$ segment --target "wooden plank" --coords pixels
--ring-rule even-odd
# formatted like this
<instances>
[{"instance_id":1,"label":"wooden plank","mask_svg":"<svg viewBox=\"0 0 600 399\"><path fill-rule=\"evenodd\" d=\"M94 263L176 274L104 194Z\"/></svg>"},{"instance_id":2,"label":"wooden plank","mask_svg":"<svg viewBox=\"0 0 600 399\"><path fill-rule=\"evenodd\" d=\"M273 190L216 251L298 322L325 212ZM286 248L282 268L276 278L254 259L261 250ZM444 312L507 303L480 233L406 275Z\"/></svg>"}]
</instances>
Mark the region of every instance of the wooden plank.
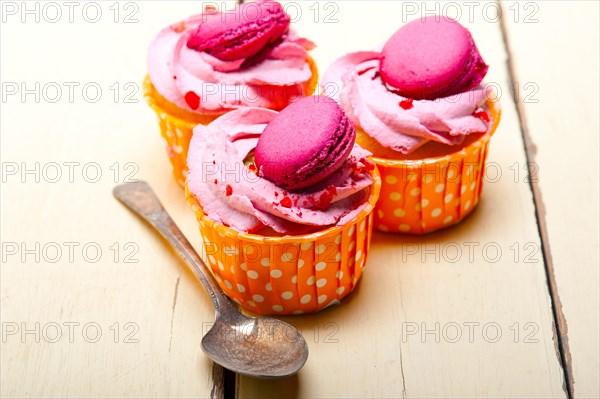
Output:
<instances>
[{"instance_id":1,"label":"wooden plank","mask_svg":"<svg viewBox=\"0 0 600 399\"><path fill-rule=\"evenodd\" d=\"M119 23L115 23L111 2L101 3L102 17L98 23L88 23L81 17L82 5L75 9L73 24L68 22L68 9L62 8L63 20L53 24L42 19L38 24L30 14L26 23L20 22L20 14L8 17L1 27L2 81L33 88L40 82L40 102L31 94L22 101L19 93L2 101L1 119L1 150L3 179L1 194L3 262L0 274L2 335L1 350L1 397L223 397L223 374L202 353L199 342L213 319L213 310L207 294L163 241L111 196L113 185L130 177L148 180L185 234L198 246L200 241L194 216L185 202L182 190L174 184L154 113L146 105L139 90L144 75L147 44L162 27L202 10L198 2L129 2L136 8L120 9ZM85 100L81 88L88 82L103 89L99 102ZM53 104L54 92L41 93L44 85L56 81L63 91L61 99ZM67 82L75 82L74 101L69 102ZM39 169L38 183L35 174L22 175L23 168L34 169ZM23 256L21 243L35 252ZM122 23L126 14L139 22ZM134 104L126 102L126 95L133 93ZM75 162L71 178L67 162ZM96 262L96 247L103 251ZM72 261L67 244L74 248ZM20 247L14 255L12 243ZM103 175L95 182L97 170ZM115 82L121 90L116 95ZM57 257L57 246L63 253Z\"/></svg>"},{"instance_id":2,"label":"wooden plank","mask_svg":"<svg viewBox=\"0 0 600 399\"><path fill-rule=\"evenodd\" d=\"M600 284L599 265L598 191L599 125L598 117L600 85L599 80L599 3L586 1L570 2L538 2L527 7L516 2L504 2L506 32L511 52L514 79L522 89L528 84L529 90L520 92L517 98L528 146L529 159L539 171L533 185L544 242L544 249L564 358L572 397L600 397L600 337L598 305L600 301L598 289ZM573 149L564 151L566 137L574 143Z\"/></svg>"},{"instance_id":3,"label":"wooden plank","mask_svg":"<svg viewBox=\"0 0 600 399\"><path fill-rule=\"evenodd\" d=\"M472 32L485 60L491 65L488 82L495 82L502 91L503 120L492 142L489 161L501 175L497 182L488 181L479 207L469 219L455 228L421 238L415 237L374 234L369 263L359 288L343 305L315 315L287 318L303 330L311 351L307 364L295 378L279 381L264 381L238 377L237 395L242 398L292 396L309 397L565 397L563 374L553 338L553 317L530 187L519 179L515 183L511 165L525 165L526 160L517 113L508 91L507 59L499 23L482 16L482 4L474 10L472 23L465 5L458 3L462 14L461 20ZM336 2L338 23L324 24L323 15L314 22L313 10L304 7L303 17L297 22L301 33L314 38L320 47L314 52L321 68L345 52L374 48L396 30L408 13L405 2ZM451 7L435 2L428 7L456 15ZM414 2L419 17L425 4ZM462 250L462 255L455 259L455 248ZM502 333L494 344L496 328ZM471 258L468 248L471 244L475 248ZM492 248L500 248L502 255L496 255ZM469 325L474 329L469 338Z\"/></svg>"}]
</instances>

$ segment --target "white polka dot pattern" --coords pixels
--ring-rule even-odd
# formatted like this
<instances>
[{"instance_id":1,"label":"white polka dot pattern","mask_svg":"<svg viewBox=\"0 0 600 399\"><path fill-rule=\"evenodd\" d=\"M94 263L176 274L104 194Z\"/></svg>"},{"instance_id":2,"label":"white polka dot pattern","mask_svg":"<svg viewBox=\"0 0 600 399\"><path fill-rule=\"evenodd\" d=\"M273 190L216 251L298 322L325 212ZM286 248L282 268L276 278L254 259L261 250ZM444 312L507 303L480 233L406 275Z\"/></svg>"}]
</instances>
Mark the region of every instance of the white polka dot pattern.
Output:
<instances>
[{"instance_id":1,"label":"white polka dot pattern","mask_svg":"<svg viewBox=\"0 0 600 399\"><path fill-rule=\"evenodd\" d=\"M384 232L415 234L423 234L453 225L459 222L473 210L479 201L488 147L488 136L484 136L477 143L446 157L422 163L411 161L388 161L375 159L382 176L382 189L380 199L375 209L376 221L375 228Z\"/></svg>"}]
</instances>

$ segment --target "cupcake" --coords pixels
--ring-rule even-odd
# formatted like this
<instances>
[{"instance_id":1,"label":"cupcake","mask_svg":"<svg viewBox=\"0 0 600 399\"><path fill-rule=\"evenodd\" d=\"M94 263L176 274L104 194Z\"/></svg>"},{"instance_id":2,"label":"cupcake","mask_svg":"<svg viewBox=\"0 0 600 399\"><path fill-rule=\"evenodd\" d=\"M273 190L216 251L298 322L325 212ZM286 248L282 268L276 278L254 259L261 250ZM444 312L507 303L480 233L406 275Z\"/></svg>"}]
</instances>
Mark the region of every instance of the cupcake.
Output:
<instances>
[{"instance_id":1,"label":"cupcake","mask_svg":"<svg viewBox=\"0 0 600 399\"><path fill-rule=\"evenodd\" d=\"M379 194L380 184L378 172L368 157L370 153L355 144L355 128L339 105L328 97L316 96L305 98L292 104L279 113L269 109L250 107L233 111L205 126L200 124L194 131L188 157L189 172L186 187L186 196L197 217L209 266L221 287L230 298L253 312L261 314L297 314L314 312L337 303L357 285L366 262L372 228L372 211Z\"/></svg>"},{"instance_id":2,"label":"cupcake","mask_svg":"<svg viewBox=\"0 0 600 399\"><path fill-rule=\"evenodd\" d=\"M317 74L316 65L307 52L315 47L312 42L298 36L290 26L290 18L278 2L265 0L258 0L240 5L233 11L220 12L208 7L205 12L172 25L161 31L151 43L148 54L148 74L144 83L144 93L148 102L158 115L161 133L167 143L167 150L177 182L183 186L187 170L186 165L187 154L193 128L199 124L208 124L220 115L243 106L259 107L280 110L292 102L313 93L316 87Z\"/></svg>"},{"instance_id":3,"label":"cupcake","mask_svg":"<svg viewBox=\"0 0 600 399\"><path fill-rule=\"evenodd\" d=\"M469 214L479 202L483 185L484 167L490 139L499 123L500 109L493 92L481 83L488 70L468 30L455 21L446 17L434 16L411 22L401 28L389 39L380 52L358 52L345 55L334 62L326 72L322 86L324 94L335 91L342 106L357 128L357 143L373 153L372 159L381 173L382 183L381 195L375 209L375 228L386 232L423 234L455 224Z\"/></svg>"}]
</instances>

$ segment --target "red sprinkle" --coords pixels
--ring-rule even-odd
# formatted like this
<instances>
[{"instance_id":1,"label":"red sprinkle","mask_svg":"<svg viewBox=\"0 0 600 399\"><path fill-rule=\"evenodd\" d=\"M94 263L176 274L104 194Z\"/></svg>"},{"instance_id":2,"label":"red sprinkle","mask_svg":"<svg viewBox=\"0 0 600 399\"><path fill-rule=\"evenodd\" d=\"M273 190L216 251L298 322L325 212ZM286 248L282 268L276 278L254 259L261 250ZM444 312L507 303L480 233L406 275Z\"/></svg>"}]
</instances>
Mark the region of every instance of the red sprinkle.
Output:
<instances>
[{"instance_id":1,"label":"red sprinkle","mask_svg":"<svg viewBox=\"0 0 600 399\"><path fill-rule=\"evenodd\" d=\"M184 97L187 104L190 108L194 110L198 109L200 102L200 98L197 94L192 91L190 91L186 93Z\"/></svg>"},{"instance_id":2,"label":"red sprinkle","mask_svg":"<svg viewBox=\"0 0 600 399\"><path fill-rule=\"evenodd\" d=\"M173 78L175 81L177 78L177 76L174 75Z\"/></svg>"},{"instance_id":3,"label":"red sprinkle","mask_svg":"<svg viewBox=\"0 0 600 399\"><path fill-rule=\"evenodd\" d=\"M291 208L292 204L292 202L290 198L286 196L281 200L280 205L286 208Z\"/></svg>"},{"instance_id":4,"label":"red sprinkle","mask_svg":"<svg viewBox=\"0 0 600 399\"><path fill-rule=\"evenodd\" d=\"M370 171L374 170L375 166L375 165L373 162L366 158L362 158L361 161L364 165L365 166L365 170Z\"/></svg>"},{"instance_id":5,"label":"red sprinkle","mask_svg":"<svg viewBox=\"0 0 600 399\"><path fill-rule=\"evenodd\" d=\"M216 178L214 181L215 186L216 185L218 184L218 180Z\"/></svg>"},{"instance_id":6,"label":"red sprinkle","mask_svg":"<svg viewBox=\"0 0 600 399\"><path fill-rule=\"evenodd\" d=\"M213 165L216 165L216 160L214 160L212 161Z\"/></svg>"},{"instance_id":7,"label":"red sprinkle","mask_svg":"<svg viewBox=\"0 0 600 399\"><path fill-rule=\"evenodd\" d=\"M302 216L302 212L298 212L297 215L297 216L301 218Z\"/></svg>"},{"instance_id":8,"label":"red sprinkle","mask_svg":"<svg viewBox=\"0 0 600 399\"><path fill-rule=\"evenodd\" d=\"M317 209L323 211L327 210L333 198L337 193L336 187L330 184L326 189L320 196L316 202L311 196L309 199L313 204L313 209Z\"/></svg>"},{"instance_id":9,"label":"red sprinkle","mask_svg":"<svg viewBox=\"0 0 600 399\"><path fill-rule=\"evenodd\" d=\"M226 196L231 196L233 191L231 186L230 185L226 185Z\"/></svg>"},{"instance_id":10,"label":"red sprinkle","mask_svg":"<svg viewBox=\"0 0 600 399\"><path fill-rule=\"evenodd\" d=\"M413 99L406 99L401 101L400 100L399 105L400 107L405 110L409 110L409 109L413 108Z\"/></svg>"},{"instance_id":11,"label":"red sprinkle","mask_svg":"<svg viewBox=\"0 0 600 399\"><path fill-rule=\"evenodd\" d=\"M276 198L279 194L276 190L274 193L274 194Z\"/></svg>"},{"instance_id":12,"label":"red sprinkle","mask_svg":"<svg viewBox=\"0 0 600 399\"><path fill-rule=\"evenodd\" d=\"M480 119L487 123L491 122L490 121L489 115L484 111L478 111L480 112L476 112L472 115Z\"/></svg>"},{"instance_id":13,"label":"red sprinkle","mask_svg":"<svg viewBox=\"0 0 600 399\"><path fill-rule=\"evenodd\" d=\"M255 164L253 163L251 163L248 167L250 171L255 172L257 171L257 168Z\"/></svg>"},{"instance_id":14,"label":"red sprinkle","mask_svg":"<svg viewBox=\"0 0 600 399\"><path fill-rule=\"evenodd\" d=\"M327 210L333 198L333 195L328 191L324 191L319 198L319 202L315 205L316 208L323 211Z\"/></svg>"}]
</instances>

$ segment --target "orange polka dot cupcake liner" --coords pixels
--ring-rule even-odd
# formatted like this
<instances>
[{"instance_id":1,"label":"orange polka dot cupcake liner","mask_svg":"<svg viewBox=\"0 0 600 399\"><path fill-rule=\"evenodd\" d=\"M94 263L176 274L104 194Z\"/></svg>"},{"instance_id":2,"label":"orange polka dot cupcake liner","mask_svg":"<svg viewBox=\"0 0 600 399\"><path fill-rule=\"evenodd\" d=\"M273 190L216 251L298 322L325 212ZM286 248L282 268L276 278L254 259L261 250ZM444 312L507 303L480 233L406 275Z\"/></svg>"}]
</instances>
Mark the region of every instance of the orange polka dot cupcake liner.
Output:
<instances>
[{"instance_id":1,"label":"orange polka dot cupcake liner","mask_svg":"<svg viewBox=\"0 0 600 399\"><path fill-rule=\"evenodd\" d=\"M374 180L367 205L351 222L306 235L275 237L243 233L211 220L204 212L194 195L186 188L186 197L196 215L202 237L208 266L224 293L234 301L254 313L281 315L313 313L332 305L337 304L357 286L367 261L373 225L373 210L380 193L381 183L378 171L374 170L372 175Z\"/></svg>"},{"instance_id":2,"label":"orange polka dot cupcake liner","mask_svg":"<svg viewBox=\"0 0 600 399\"><path fill-rule=\"evenodd\" d=\"M380 198L374 210L374 228L380 231L409 234L424 234L454 225L469 215L480 201L484 180L485 166L490 138L494 133L500 120L501 111L498 103L487 101L488 109L491 115L492 123L489 131L476 141L456 152L445 156L420 160L394 160L375 157L371 158L377 166L381 175L382 185Z\"/></svg>"},{"instance_id":3,"label":"orange polka dot cupcake liner","mask_svg":"<svg viewBox=\"0 0 600 399\"><path fill-rule=\"evenodd\" d=\"M187 173L187 155L194 127L200 124L206 125L215 119L221 114L209 115L197 115L182 109L164 99L155 89L147 75L144 81L144 95L148 103L158 116L159 124L161 135L166 142L166 148L167 154L172 165L173 175L177 183L182 187L184 186Z\"/></svg>"},{"instance_id":4,"label":"orange polka dot cupcake liner","mask_svg":"<svg viewBox=\"0 0 600 399\"><path fill-rule=\"evenodd\" d=\"M172 165L173 175L177 183L182 187L184 186L188 169L187 166L187 156L194 127L200 124L207 125L224 113L201 115L187 111L168 101L157 92L154 86L151 82L149 76L146 76L143 86L144 95L150 107L154 110L158 117L161 135L166 142L166 148L167 154ZM312 94L317 86L318 72L316 64L312 58L309 58L309 63L312 73L312 79L307 83L305 88L307 96Z\"/></svg>"}]
</instances>

